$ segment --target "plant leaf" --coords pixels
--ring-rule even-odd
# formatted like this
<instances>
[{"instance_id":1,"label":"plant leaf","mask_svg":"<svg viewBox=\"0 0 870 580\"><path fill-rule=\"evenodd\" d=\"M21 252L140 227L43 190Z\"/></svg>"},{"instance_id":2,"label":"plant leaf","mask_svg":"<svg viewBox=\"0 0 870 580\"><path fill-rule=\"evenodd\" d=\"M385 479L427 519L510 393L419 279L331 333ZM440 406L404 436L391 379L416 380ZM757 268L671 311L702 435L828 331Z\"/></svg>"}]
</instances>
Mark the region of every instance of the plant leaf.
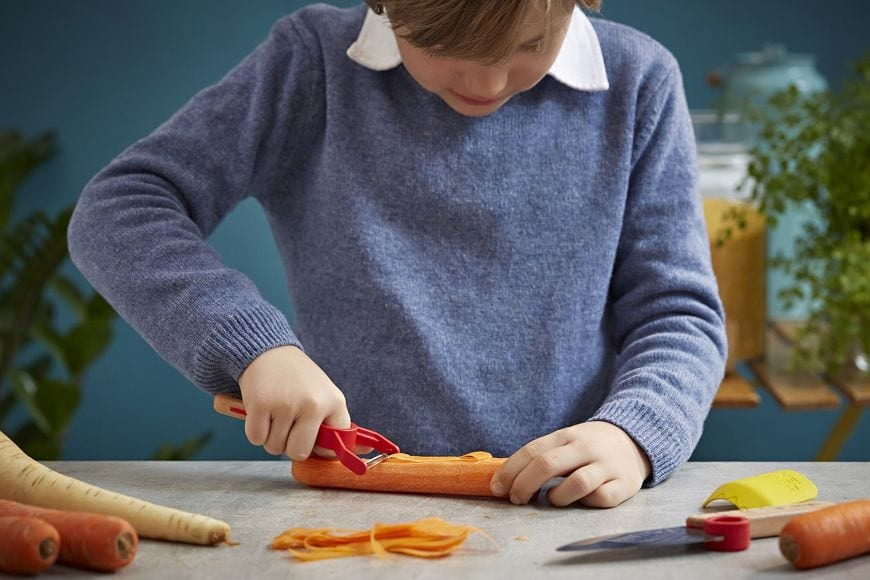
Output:
<instances>
[{"instance_id":1,"label":"plant leaf","mask_svg":"<svg viewBox=\"0 0 870 580\"><path fill-rule=\"evenodd\" d=\"M24 452L32 458L39 461L55 460L60 459L61 445L61 440L59 436L46 436L35 423L29 422L24 425L13 433L10 437Z\"/></svg>"},{"instance_id":2,"label":"plant leaf","mask_svg":"<svg viewBox=\"0 0 870 580\"><path fill-rule=\"evenodd\" d=\"M199 435L188 439L178 444L172 444L166 443L160 446L151 459L158 460L188 460L193 458L200 453L203 447L211 440L213 435L211 431L206 431Z\"/></svg>"},{"instance_id":3,"label":"plant leaf","mask_svg":"<svg viewBox=\"0 0 870 580\"><path fill-rule=\"evenodd\" d=\"M44 435L48 435L52 433L52 425L39 405L37 397L37 382L31 374L23 370L15 370L10 375L10 381L14 392L18 400L25 408L36 426Z\"/></svg>"},{"instance_id":4,"label":"plant leaf","mask_svg":"<svg viewBox=\"0 0 870 580\"><path fill-rule=\"evenodd\" d=\"M2 131L0 135L0 228L5 229L10 217L14 203L14 191L36 167L52 156L56 150L55 138L53 133L45 133L30 141L25 141L18 131Z\"/></svg>"},{"instance_id":5,"label":"plant leaf","mask_svg":"<svg viewBox=\"0 0 870 580\"><path fill-rule=\"evenodd\" d=\"M111 341L112 333L110 321L106 319L98 320L89 319L71 329L61 340L63 354L68 370L73 376L78 377L82 375L87 367L103 353Z\"/></svg>"}]
</instances>

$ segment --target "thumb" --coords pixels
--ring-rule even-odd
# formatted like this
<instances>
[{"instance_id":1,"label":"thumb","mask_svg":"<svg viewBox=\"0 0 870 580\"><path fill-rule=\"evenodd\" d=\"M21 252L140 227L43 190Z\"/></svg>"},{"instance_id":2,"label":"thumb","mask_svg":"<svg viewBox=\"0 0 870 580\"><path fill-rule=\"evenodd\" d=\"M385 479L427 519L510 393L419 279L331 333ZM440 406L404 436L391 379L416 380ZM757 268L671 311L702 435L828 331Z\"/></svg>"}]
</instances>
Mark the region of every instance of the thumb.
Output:
<instances>
[{"instance_id":1,"label":"thumb","mask_svg":"<svg viewBox=\"0 0 870 580\"><path fill-rule=\"evenodd\" d=\"M342 405L329 415L322 421L329 426L341 429L348 429L351 425L351 421L349 413L346 405Z\"/></svg>"},{"instance_id":2,"label":"thumb","mask_svg":"<svg viewBox=\"0 0 870 580\"><path fill-rule=\"evenodd\" d=\"M346 429L351 426L351 422L348 410L345 405L341 405L341 407L323 419L323 423L332 427L340 429ZM317 455L324 457L335 457L335 453L332 451L316 445L313 452ZM357 453L359 451L353 451Z\"/></svg>"},{"instance_id":3,"label":"thumb","mask_svg":"<svg viewBox=\"0 0 870 580\"><path fill-rule=\"evenodd\" d=\"M343 406L343 413L337 412L329 417L324 422L329 425L340 428L348 428L351 426L351 421L348 410ZM364 455L373 451L373 448L369 446L365 446L357 445L353 452L358 455ZM330 420L336 421L336 423L331 423ZM339 427L339 425L345 425L344 427Z\"/></svg>"}]
</instances>

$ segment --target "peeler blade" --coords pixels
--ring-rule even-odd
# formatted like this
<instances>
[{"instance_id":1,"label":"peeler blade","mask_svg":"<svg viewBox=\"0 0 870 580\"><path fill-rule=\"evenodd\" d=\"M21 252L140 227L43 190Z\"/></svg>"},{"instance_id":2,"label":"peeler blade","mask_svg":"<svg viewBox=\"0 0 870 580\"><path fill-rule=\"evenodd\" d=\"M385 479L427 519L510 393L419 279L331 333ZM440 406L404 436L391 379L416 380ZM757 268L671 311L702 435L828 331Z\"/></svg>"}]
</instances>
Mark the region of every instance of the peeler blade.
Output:
<instances>
[{"instance_id":1,"label":"peeler blade","mask_svg":"<svg viewBox=\"0 0 870 580\"><path fill-rule=\"evenodd\" d=\"M382 462L390 456L390 454L381 453L366 460L365 459L366 468L370 468Z\"/></svg>"}]
</instances>

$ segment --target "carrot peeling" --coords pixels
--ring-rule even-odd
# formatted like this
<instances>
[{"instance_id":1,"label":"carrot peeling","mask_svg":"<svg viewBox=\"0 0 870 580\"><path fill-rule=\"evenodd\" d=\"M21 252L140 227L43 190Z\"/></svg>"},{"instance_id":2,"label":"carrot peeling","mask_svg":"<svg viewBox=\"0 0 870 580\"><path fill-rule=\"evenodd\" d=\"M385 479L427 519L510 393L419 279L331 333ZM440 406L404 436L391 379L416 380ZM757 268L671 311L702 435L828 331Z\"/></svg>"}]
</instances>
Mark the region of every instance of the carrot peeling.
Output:
<instances>
[{"instance_id":1,"label":"carrot peeling","mask_svg":"<svg viewBox=\"0 0 870 580\"><path fill-rule=\"evenodd\" d=\"M870 499L862 499L843 503L794 517L782 529L779 536L779 547L783 556L799 569L813 568L870 553Z\"/></svg>"},{"instance_id":2,"label":"carrot peeling","mask_svg":"<svg viewBox=\"0 0 870 580\"><path fill-rule=\"evenodd\" d=\"M37 574L50 567L57 559L61 542L60 535L56 529L45 521L37 518L21 516L0 516L0 572L10 574Z\"/></svg>"},{"instance_id":3,"label":"carrot peeling","mask_svg":"<svg viewBox=\"0 0 870 580\"><path fill-rule=\"evenodd\" d=\"M388 557L391 552L421 558L438 558L446 556L458 549L472 533L480 533L489 538L482 530L473 526L452 524L438 518L425 518L409 523L389 524L377 523L369 530L348 530L325 528L292 528L282 533L273 540L271 548L275 550L287 550L298 560L309 561L356 556L372 555L378 557Z\"/></svg>"},{"instance_id":4,"label":"carrot peeling","mask_svg":"<svg viewBox=\"0 0 870 580\"><path fill-rule=\"evenodd\" d=\"M308 486L376 491L477 496L492 497L490 482L495 471L506 459L493 457L489 453L478 451L461 456L438 457L434 456L414 456L401 453L394 454L370 469L362 476L356 475L340 464L337 460L313 457L304 461L292 463L291 470L294 479Z\"/></svg>"}]
</instances>

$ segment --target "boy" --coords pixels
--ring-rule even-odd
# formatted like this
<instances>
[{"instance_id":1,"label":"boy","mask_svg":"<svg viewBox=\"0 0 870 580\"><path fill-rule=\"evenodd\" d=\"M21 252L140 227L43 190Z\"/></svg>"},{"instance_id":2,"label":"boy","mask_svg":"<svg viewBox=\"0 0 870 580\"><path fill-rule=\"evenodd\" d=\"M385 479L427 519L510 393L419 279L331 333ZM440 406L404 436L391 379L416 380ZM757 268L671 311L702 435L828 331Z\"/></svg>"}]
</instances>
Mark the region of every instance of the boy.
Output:
<instances>
[{"instance_id":1,"label":"boy","mask_svg":"<svg viewBox=\"0 0 870 580\"><path fill-rule=\"evenodd\" d=\"M524 504L553 476L566 476L547 496L554 505L616 506L646 485L662 482L691 455L723 370L726 340L695 182L693 137L677 65L664 48L629 28L587 18L572 0L386 0L348 10L312 5L278 22L267 40L220 83L203 91L153 134L130 147L86 186L69 229L70 249L76 265L161 355L208 393L241 392L248 412L245 429L250 442L298 461L310 455L321 422L343 427L353 421L384 433L410 453L445 456L479 449L510 457L491 482L494 493ZM224 266L204 240L234 205L250 194L262 204L274 231L297 316L296 327L264 300L245 276ZM595 10L598 1L581 0L578 6Z\"/></svg>"}]
</instances>

